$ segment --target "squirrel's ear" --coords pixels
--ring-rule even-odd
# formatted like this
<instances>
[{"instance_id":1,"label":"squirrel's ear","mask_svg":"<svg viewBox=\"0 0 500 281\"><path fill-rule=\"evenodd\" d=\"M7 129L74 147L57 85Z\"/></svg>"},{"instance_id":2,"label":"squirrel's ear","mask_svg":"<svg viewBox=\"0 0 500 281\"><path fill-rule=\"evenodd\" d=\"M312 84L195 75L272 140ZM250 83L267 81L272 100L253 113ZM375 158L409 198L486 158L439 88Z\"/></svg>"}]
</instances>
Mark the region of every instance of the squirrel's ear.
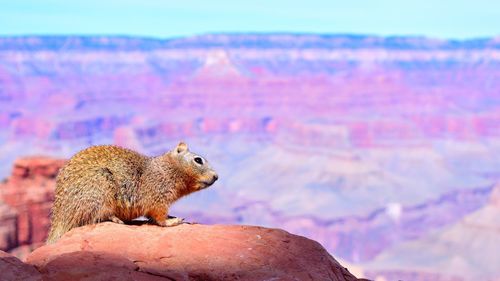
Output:
<instances>
[{"instance_id":1,"label":"squirrel's ear","mask_svg":"<svg viewBox=\"0 0 500 281\"><path fill-rule=\"evenodd\" d=\"M177 153L181 153L187 151L188 149L188 148L187 144L181 141L177 146L175 150Z\"/></svg>"}]
</instances>

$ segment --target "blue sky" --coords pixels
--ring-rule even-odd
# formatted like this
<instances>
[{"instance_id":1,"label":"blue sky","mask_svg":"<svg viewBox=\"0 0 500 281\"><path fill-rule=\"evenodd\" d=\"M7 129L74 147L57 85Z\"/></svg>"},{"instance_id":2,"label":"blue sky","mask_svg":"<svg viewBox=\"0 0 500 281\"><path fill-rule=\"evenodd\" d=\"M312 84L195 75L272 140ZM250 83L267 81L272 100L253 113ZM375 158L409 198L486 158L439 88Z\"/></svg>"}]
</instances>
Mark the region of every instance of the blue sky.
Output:
<instances>
[{"instance_id":1,"label":"blue sky","mask_svg":"<svg viewBox=\"0 0 500 281\"><path fill-rule=\"evenodd\" d=\"M345 0L341 1L329 0L287 1L283 0L249 1L209 0L205 1L115 0L58 1L52 0L16 0L3 2L0 9L0 35L53 34L101 34L150 36L163 38L222 32L285 32L342 33L388 35L422 35L430 37L463 39L468 38L500 36L500 0L422 0L418 1L390 0Z\"/></svg>"}]
</instances>

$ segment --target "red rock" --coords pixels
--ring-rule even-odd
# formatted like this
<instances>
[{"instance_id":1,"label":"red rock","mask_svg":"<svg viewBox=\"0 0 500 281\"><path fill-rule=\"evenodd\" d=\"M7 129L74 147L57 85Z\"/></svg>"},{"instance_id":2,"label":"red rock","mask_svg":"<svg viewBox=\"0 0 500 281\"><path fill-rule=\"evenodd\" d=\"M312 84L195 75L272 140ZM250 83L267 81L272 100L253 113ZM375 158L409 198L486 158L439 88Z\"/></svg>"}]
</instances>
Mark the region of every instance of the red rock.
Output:
<instances>
[{"instance_id":1,"label":"red rock","mask_svg":"<svg viewBox=\"0 0 500 281\"><path fill-rule=\"evenodd\" d=\"M0 215L0 224L3 228L14 220L16 224L14 231L3 235L16 236L8 243L0 241L0 250L9 250L15 247L31 244L44 241L50 224L49 214L54 195L55 185L55 178L59 169L61 168L65 161L64 160L45 157L25 157L15 161L11 176L4 182L0 184L0 202L5 202L7 206L17 214L15 218L11 216Z\"/></svg>"},{"instance_id":2,"label":"red rock","mask_svg":"<svg viewBox=\"0 0 500 281\"><path fill-rule=\"evenodd\" d=\"M272 280L358 280L343 267L318 243L309 239L291 234L282 230L251 226L207 225L182 225L170 228L163 228L151 225L133 226L107 222L78 228L64 235L57 243L39 248L27 257L27 263L34 265L50 280L80 280L86 278L90 279L109 280L115 278L123 280Z\"/></svg>"},{"instance_id":3,"label":"red rock","mask_svg":"<svg viewBox=\"0 0 500 281\"><path fill-rule=\"evenodd\" d=\"M0 251L0 280L5 281L18 280L29 281L42 280L42 276L37 270L34 266L26 264L21 261L15 257L5 252Z\"/></svg>"},{"instance_id":4,"label":"red rock","mask_svg":"<svg viewBox=\"0 0 500 281\"><path fill-rule=\"evenodd\" d=\"M17 213L10 207L4 203L0 201L0 249L9 249L15 247L17 244L17 231L16 233L17 225Z\"/></svg>"},{"instance_id":5,"label":"red rock","mask_svg":"<svg viewBox=\"0 0 500 281\"><path fill-rule=\"evenodd\" d=\"M14 163L14 165L11 178L12 180L25 178L29 177L33 178L37 177L46 178L55 178L60 167L64 164L64 160L51 158L47 157L36 156L32 157L26 157L17 159Z\"/></svg>"}]
</instances>

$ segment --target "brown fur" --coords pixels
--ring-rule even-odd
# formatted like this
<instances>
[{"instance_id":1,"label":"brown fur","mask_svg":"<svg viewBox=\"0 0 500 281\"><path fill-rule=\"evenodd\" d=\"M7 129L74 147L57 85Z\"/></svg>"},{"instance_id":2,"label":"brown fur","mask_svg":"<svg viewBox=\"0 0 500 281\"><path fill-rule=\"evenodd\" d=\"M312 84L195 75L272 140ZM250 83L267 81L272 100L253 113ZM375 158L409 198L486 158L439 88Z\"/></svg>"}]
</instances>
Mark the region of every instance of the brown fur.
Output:
<instances>
[{"instance_id":1,"label":"brown fur","mask_svg":"<svg viewBox=\"0 0 500 281\"><path fill-rule=\"evenodd\" d=\"M111 145L95 146L86 149L74 155L60 171L57 177L56 184L55 201L52 209L51 226L47 243L53 243L69 230L79 226L110 220L119 223L126 222L143 215L147 216L160 226L171 226L181 223L180 219L166 219L170 205L183 196L207 187L217 180L217 175L203 158L203 165L198 164L194 159L200 156L189 152L187 145L181 142L175 149L160 156L154 157L148 157L131 150Z\"/></svg>"}]
</instances>

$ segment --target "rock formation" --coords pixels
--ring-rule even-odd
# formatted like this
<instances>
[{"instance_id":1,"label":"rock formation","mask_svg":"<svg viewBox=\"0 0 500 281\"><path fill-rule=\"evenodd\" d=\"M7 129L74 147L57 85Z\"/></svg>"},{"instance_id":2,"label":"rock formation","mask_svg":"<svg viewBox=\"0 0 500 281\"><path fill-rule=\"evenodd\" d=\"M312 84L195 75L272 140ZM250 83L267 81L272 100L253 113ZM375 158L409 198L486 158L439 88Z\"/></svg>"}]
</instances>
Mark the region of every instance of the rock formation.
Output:
<instances>
[{"instance_id":1,"label":"rock formation","mask_svg":"<svg viewBox=\"0 0 500 281\"><path fill-rule=\"evenodd\" d=\"M14 157L40 151L67 157L92 143L115 143L132 147L148 155L158 154L182 138L208 156L222 173L218 188L187 198L174 206L171 213L204 223L230 223L261 224L282 228L318 241L331 252L353 263L367 262L400 243L421 239L434 232L457 223L465 216L483 207L493 183L499 179L498 163L500 130L500 38L458 41L418 38L289 34L222 34L162 40L129 37L79 36L24 36L0 37L0 179L7 175ZM28 243L41 240L47 223L48 204L38 181L23 177L37 186L39 199L33 200L30 192L15 198L16 205L0 204L0 249L16 248L16 254L30 249ZM0 188L22 193L21 187L1 184ZM423 247L419 246L412 255L419 256ZM472 263L463 265L464 271L476 265ZM31 199L35 206L18 202Z\"/></svg>"},{"instance_id":2,"label":"rock formation","mask_svg":"<svg viewBox=\"0 0 500 281\"><path fill-rule=\"evenodd\" d=\"M181 225L176 227L166 228L150 225L122 225L106 222L100 224L81 227L69 232L55 244L43 246L28 256L26 265L7 253L0 252L0 260L1 280L18 280L20 275L25 280L40 280L40 274L47 280L240 280L334 280L343 281L358 280L342 266L318 243L309 239L291 234L282 230L251 226L219 225Z\"/></svg>"},{"instance_id":3,"label":"rock formation","mask_svg":"<svg viewBox=\"0 0 500 281\"><path fill-rule=\"evenodd\" d=\"M7 180L0 184L0 250L11 250L16 247L36 244L44 241L50 224L49 217L50 209L53 200L55 185L55 178L60 167L64 164L64 160L44 157L25 157L15 161L11 174Z\"/></svg>"},{"instance_id":4,"label":"rock formation","mask_svg":"<svg viewBox=\"0 0 500 281\"><path fill-rule=\"evenodd\" d=\"M5 252L0 251L0 280L5 281L17 280L30 281L42 281L42 276L34 266L26 264L21 261L17 258Z\"/></svg>"},{"instance_id":5,"label":"rock formation","mask_svg":"<svg viewBox=\"0 0 500 281\"><path fill-rule=\"evenodd\" d=\"M16 237L17 229L17 213L10 207L6 204L0 200L0 248L5 250L10 249L16 246L17 242L17 235Z\"/></svg>"}]
</instances>

